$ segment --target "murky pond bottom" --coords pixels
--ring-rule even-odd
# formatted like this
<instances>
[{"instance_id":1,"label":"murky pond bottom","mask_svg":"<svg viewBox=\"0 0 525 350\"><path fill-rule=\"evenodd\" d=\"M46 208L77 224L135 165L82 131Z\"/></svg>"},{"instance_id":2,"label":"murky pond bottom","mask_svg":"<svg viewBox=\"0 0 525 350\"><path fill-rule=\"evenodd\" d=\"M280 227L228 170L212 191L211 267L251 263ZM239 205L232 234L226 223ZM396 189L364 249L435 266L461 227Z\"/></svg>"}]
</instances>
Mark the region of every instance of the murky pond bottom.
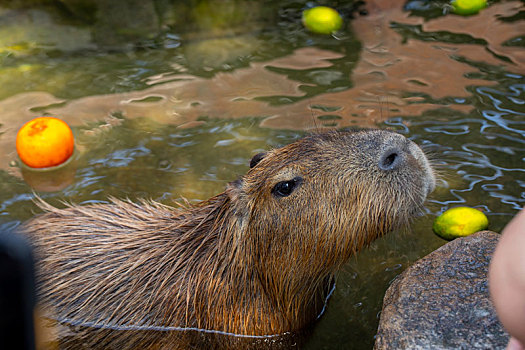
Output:
<instances>
[{"instance_id":1,"label":"murky pond bottom","mask_svg":"<svg viewBox=\"0 0 525 350\"><path fill-rule=\"evenodd\" d=\"M150 198L169 204L182 197L195 201L208 199L247 171L251 157L258 152L290 143L308 132L325 128L380 127L398 131L423 147L441 175L437 188L427 201L426 215L416 219L410 229L381 238L349 262L337 278L337 286L325 313L307 337L305 349L368 349L372 347L383 296L391 281L413 262L446 242L432 234L431 225L436 215L455 205L477 206L489 216L491 230L499 231L525 203L525 72L523 3L518 1L495 2L476 16L464 17L443 13L444 4L427 6L417 1L366 2L367 14L347 20L345 29L333 36L317 36L304 31L297 16L304 5L293 2L273 5L278 18L272 27L255 28L248 33L185 40L169 34L161 46L137 50L104 51L93 48L85 31L64 23L57 30L78 29L76 45L57 42L65 47L38 47L38 40L21 36L18 40L37 44L22 46L7 41L0 52L3 87L0 91L0 226L11 229L39 212L32 202L34 192L58 207L63 200L83 204L106 201L110 196L133 199ZM14 147L15 133L24 122L39 115L52 115L62 118L73 127L77 149L72 162L51 178L24 169L18 161ZM2 23L14 13L0 12ZM34 23L43 16L32 14ZM26 52L16 47L31 47Z\"/></svg>"}]
</instances>

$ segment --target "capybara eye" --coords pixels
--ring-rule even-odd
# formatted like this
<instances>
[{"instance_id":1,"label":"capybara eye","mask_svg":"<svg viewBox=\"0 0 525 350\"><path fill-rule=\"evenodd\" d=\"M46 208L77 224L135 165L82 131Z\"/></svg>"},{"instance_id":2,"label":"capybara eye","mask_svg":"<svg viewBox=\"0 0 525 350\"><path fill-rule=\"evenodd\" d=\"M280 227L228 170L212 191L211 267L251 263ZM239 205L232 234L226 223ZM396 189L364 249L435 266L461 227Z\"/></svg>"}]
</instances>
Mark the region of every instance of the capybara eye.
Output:
<instances>
[{"instance_id":1,"label":"capybara eye","mask_svg":"<svg viewBox=\"0 0 525 350\"><path fill-rule=\"evenodd\" d=\"M281 197L285 197L290 195L298 185L302 182L302 178L301 177L297 177L293 179L286 181L282 181L278 183L273 187L272 192L275 196Z\"/></svg>"},{"instance_id":2,"label":"capybara eye","mask_svg":"<svg viewBox=\"0 0 525 350\"><path fill-rule=\"evenodd\" d=\"M266 152L262 152L253 156L250 162L250 168L252 168L258 164L266 155Z\"/></svg>"}]
</instances>

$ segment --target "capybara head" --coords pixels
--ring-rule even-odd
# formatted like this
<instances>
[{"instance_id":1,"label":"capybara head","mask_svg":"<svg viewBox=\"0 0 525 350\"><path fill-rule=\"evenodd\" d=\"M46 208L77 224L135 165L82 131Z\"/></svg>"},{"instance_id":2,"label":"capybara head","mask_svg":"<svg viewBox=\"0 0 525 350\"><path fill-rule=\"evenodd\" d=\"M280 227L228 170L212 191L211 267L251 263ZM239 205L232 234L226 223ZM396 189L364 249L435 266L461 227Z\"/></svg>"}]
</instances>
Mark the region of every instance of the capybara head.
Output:
<instances>
[{"instance_id":1,"label":"capybara head","mask_svg":"<svg viewBox=\"0 0 525 350\"><path fill-rule=\"evenodd\" d=\"M383 233L403 225L420 210L425 199L435 186L433 171L425 155L415 143L394 132L375 130L349 132L331 132L311 135L280 149L258 154L251 161L251 169L239 180L230 184L227 191L232 201L232 208L238 219L239 241L249 242L254 265L259 266L261 275L275 269L295 274L299 278L320 276L340 266L351 255ZM297 266L309 266L305 270Z\"/></svg>"},{"instance_id":2,"label":"capybara head","mask_svg":"<svg viewBox=\"0 0 525 350\"><path fill-rule=\"evenodd\" d=\"M153 202L134 203L114 200L110 203L85 206L70 205L62 210L40 203L47 212L22 226L21 230L32 237L39 257L40 294L54 309L59 319L78 324L104 326L122 329L123 325L142 327L188 327L250 335L275 334L299 329L315 319L323 307L333 274L353 254L380 235L408 223L409 219L420 212L425 198L435 187L435 177L429 162L419 147L401 135L389 131L362 130L313 134L284 147L254 156L248 172L238 180L229 184L225 192L195 206L174 208Z\"/></svg>"}]
</instances>

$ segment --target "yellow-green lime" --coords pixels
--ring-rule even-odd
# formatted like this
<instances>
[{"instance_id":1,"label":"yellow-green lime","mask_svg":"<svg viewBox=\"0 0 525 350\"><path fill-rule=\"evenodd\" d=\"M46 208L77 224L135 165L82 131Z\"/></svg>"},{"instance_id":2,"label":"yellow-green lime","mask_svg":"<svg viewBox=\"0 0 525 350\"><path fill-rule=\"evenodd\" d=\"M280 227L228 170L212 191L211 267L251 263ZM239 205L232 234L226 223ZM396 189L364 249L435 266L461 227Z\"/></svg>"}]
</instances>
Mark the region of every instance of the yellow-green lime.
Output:
<instances>
[{"instance_id":1,"label":"yellow-green lime","mask_svg":"<svg viewBox=\"0 0 525 350\"><path fill-rule=\"evenodd\" d=\"M484 213L476 209L468 207L455 207L448 210L436 218L433 224L433 230L436 234L445 239L450 240L460 237L463 237L487 228L488 226L488 219Z\"/></svg>"},{"instance_id":2,"label":"yellow-green lime","mask_svg":"<svg viewBox=\"0 0 525 350\"><path fill-rule=\"evenodd\" d=\"M479 11L487 6L487 0L452 0L452 4L453 12L460 15L470 15L478 13Z\"/></svg>"},{"instance_id":3,"label":"yellow-green lime","mask_svg":"<svg viewBox=\"0 0 525 350\"><path fill-rule=\"evenodd\" d=\"M330 34L340 29L343 23L343 21L341 17L337 11L329 7L323 6L318 6L310 9L304 10L302 18L304 26L309 30L315 33L324 34Z\"/></svg>"}]
</instances>

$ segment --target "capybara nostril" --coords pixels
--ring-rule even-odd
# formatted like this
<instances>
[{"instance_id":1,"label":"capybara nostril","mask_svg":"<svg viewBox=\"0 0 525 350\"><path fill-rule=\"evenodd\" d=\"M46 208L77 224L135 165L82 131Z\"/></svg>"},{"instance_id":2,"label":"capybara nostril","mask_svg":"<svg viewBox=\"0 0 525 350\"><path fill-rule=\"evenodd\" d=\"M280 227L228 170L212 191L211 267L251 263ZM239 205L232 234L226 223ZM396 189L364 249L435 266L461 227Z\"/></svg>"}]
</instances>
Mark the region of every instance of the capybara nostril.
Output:
<instances>
[{"instance_id":1,"label":"capybara nostril","mask_svg":"<svg viewBox=\"0 0 525 350\"><path fill-rule=\"evenodd\" d=\"M397 148L391 148L382 154L379 160L378 165L381 170L386 171L390 171L394 170L398 168L402 165L403 161L403 151Z\"/></svg>"}]
</instances>

